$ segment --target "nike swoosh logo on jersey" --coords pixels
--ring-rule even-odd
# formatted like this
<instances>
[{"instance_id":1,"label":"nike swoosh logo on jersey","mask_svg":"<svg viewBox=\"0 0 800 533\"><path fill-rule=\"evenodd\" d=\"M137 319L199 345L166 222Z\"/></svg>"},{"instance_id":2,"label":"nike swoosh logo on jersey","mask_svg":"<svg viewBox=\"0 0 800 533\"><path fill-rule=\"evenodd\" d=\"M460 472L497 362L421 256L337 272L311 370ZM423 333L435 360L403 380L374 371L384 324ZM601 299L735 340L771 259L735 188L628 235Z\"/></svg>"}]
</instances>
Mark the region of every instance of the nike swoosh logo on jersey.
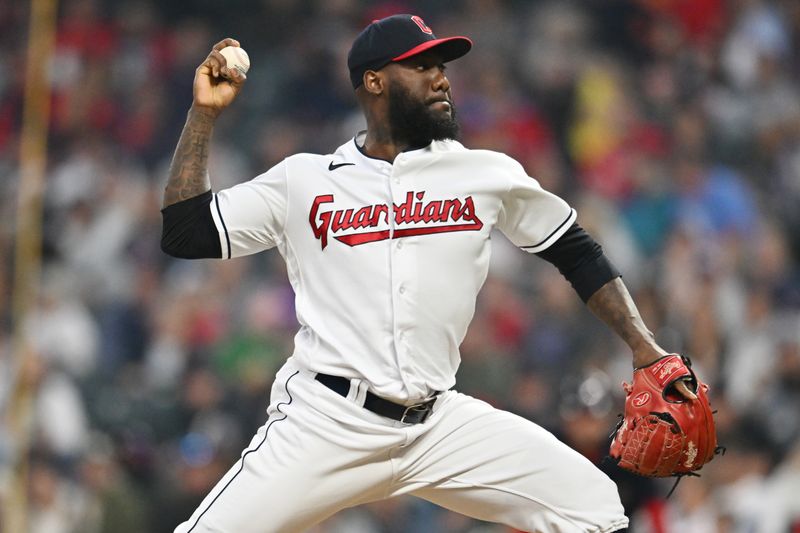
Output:
<instances>
[{"instance_id":1,"label":"nike swoosh logo on jersey","mask_svg":"<svg viewBox=\"0 0 800 533\"><path fill-rule=\"evenodd\" d=\"M345 163L335 164L331 161L328 166L328 170L331 171L335 170L343 166L354 165L356 164L352 163Z\"/></svg>"}]
</instances>

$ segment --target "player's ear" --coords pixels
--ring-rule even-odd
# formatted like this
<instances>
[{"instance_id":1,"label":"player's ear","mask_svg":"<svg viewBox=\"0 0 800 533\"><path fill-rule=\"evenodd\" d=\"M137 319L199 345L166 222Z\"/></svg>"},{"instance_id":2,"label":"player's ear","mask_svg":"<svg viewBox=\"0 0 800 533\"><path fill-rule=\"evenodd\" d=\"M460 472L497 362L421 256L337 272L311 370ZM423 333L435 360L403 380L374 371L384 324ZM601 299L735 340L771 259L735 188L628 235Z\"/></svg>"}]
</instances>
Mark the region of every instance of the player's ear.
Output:
<instances>
[{"instance_id":1,"label":"player's ear","mask_svg":"<svg viewBox=\"0 0 800 533\"><path fill-rule=\"evenodd\" d=\"M367 70L363 75L363 85L366 91L371 94L378 95L382 93L384 89L384 79L377 71Z\"/></svg>"}]
</instances>

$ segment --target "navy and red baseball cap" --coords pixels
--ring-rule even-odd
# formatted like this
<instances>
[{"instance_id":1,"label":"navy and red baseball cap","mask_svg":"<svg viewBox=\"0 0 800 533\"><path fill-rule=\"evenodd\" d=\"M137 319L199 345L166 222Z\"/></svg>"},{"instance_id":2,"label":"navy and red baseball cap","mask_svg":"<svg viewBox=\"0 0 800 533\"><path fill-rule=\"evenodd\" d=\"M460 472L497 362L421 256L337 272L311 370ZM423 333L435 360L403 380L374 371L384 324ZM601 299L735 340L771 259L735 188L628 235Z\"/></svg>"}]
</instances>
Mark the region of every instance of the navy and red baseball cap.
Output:
<instances>
[{"instance_id":1,"label":"navy and red baseball cap","mask_svg":"<svg viewBox=\"0 0 800 533\"><path fill-rule=\"evenodd\" d=\"M472 48L472 42L469 38L461 36L438 38L419 16L407 14L398 14L374 21L369 25L356 37L348 54L348 66L354 90L363 84L363 73L369 70L378 70L393 61L399 61L435 48L441 55L445 62L456 59L466 54Z\"/></svg>"}]
</instances>

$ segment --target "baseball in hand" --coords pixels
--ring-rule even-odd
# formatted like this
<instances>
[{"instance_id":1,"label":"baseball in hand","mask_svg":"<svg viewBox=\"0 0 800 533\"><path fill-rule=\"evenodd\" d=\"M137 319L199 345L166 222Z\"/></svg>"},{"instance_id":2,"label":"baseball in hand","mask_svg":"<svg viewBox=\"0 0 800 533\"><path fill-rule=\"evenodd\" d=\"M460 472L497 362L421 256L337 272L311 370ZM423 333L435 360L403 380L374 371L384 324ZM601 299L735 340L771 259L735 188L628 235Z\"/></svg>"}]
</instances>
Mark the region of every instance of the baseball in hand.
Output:
<instances>
[{"instance_id":1,"label":"baseball in hand","mask_svg":"<svg viewBox=\"0 0 800 533\"><path fill-rule=\"evenodd\" d=\"M221 49L220 52L225 58L229 69L237 69L242 74L246 74L250 66L249 56L243 48L234 46L228 46Z\"/></svg>"}]
</instances>

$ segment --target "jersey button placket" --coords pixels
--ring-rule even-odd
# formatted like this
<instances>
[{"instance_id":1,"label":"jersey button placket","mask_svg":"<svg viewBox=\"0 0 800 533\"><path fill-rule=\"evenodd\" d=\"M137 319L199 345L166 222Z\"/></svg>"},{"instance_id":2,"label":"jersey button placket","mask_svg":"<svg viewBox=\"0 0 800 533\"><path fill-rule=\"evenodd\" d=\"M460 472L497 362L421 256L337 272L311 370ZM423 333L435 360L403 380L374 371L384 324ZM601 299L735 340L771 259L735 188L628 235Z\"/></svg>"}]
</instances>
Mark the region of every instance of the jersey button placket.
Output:
<instances>
[{"instance_id":1,"label":"jersey button placket","mask_svg":"<svg viewBox=\"0 0 800 533\"><path fill-rule=\"evenodd\" d=\"M393 175L392 180L395 185L399 185L401 182L400 178L398 174L403 165L403 162L400 155L398 155L395 160L393 168Z\"/></svg>"},{"instance_id":2,"label":"jersey button placket","mask_svg":"<svg viewBox=\"0 0 800 533\"><path fill-rule=\"evenodd\" d=\"M406 276L409 272L409 257L403 238L397 238L392 235L393 242L390 247L391 265L391 284L393 291L394 337L398 369L406 389L411 390L415 385L408 382L412 365L409 359L411 355L409 333L410 324L409 301L412 292L409 281ZM396 205L400 205L405 202L408 189L408 185L403 178L403 163L398 159L393 167L389 168L389 186L392 196L392 202ZM403 228L395 225L394 232Z\"/></svg>"}]
</instances>

